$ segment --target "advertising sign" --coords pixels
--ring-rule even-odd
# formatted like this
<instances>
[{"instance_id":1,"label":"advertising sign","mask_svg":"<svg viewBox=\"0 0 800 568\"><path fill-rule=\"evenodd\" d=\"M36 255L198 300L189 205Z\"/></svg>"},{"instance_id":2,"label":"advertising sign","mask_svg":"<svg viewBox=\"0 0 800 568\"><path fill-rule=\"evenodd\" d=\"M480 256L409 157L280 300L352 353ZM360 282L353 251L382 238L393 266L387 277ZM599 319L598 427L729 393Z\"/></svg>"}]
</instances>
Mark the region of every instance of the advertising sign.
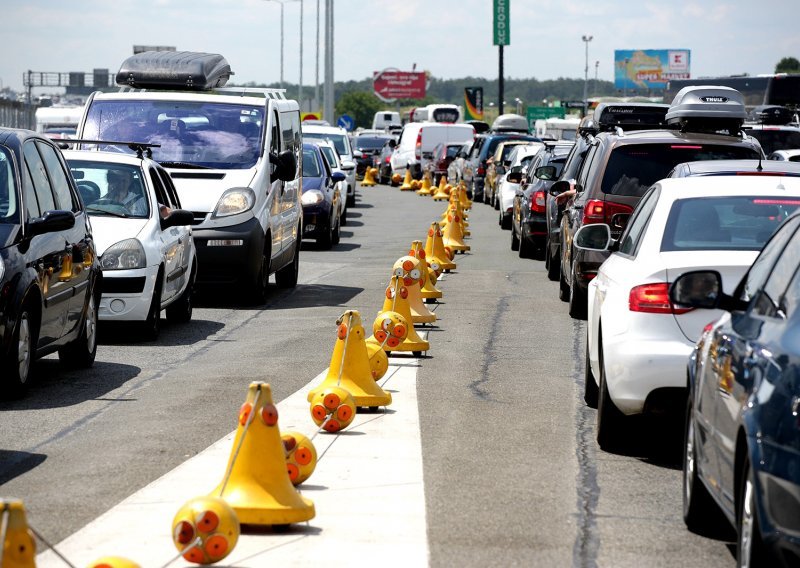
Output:
<instances>
[{"instance_id":1,"label":"advertising sign","mask_svg":"<svg viewBox=\"0 0 800 568\"><path fill-rule=\"evenodd\" d=\"M466 87L464 92L465 104L465 120L484 120L483 97L483 87Z\"/></svg>"},{"instance_id":2,"label":"advertising sign","mask_svg":"<svg viewBox=\"0 0 800 568\"><path fill-rule=\"evenodd\" d=\"M384 102L393 102L398 99L424 99L426 92L426 82L427 80L425 72L407 72L391 69L373 73L373 89L376 96Z\"/></svg>"},{"instance_id":3,"label":"advertising sign","mask_svg":"<svg viewBox=\"0 0 800 568\"><path fill-rule=\"evenodd\" d=\"M635 89L664 89L668 81L675 79L690 79L690 49L680 49L668 50L662 49L660 50L615 50L615 87L620 90Z\"/></svg>"},{"instance_id":4,"label":"advertising sign","mask_svg":"<svg viewBox=\"0 0 800 568\"><path fill-rule=\"evenodd\" d=\"M494 18L493 35L493 45L502 46L510 45L510 0L493 0L493 14Z\"/></svg>"}]
</instances>

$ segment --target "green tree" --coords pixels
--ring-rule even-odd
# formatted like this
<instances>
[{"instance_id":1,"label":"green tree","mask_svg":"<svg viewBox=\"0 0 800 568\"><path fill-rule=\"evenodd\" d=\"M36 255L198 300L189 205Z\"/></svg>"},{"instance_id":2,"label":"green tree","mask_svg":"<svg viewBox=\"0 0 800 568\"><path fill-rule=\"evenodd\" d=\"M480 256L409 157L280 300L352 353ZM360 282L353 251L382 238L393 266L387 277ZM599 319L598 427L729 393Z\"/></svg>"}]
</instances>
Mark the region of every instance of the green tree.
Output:
<instances>
[{"instance_id":1,"label":"green tree","mask_svg":"<svg viewBox=\"0 0 800 568\"><path fill-rule=\"evenodd\" d=\"M344 92L335 104L335 112L337 116L341 116L345 114L352 116L357 126L367 128L371 127L372 121L375 113L381 110L384 105L372 92L359 91L355 91Z\"/></svg>"},{"instance_id":2,"label":"green tree","mask_svg":"<svg viewBox=\"0 0 800 568\"><path fill-rule=\"evenodd\" d=\"M777 64L775 68L775 73L800 73L800 62L797 58L793 57L783 57Z\"/></svg>"}]
</instances>

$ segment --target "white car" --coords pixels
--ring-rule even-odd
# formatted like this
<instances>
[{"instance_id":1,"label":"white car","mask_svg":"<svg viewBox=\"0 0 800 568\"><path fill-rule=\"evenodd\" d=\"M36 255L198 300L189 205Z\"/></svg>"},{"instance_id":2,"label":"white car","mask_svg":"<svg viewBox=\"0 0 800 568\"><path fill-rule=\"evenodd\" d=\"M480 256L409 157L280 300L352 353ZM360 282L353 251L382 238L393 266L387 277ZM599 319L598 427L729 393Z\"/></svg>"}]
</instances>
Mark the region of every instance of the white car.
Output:
<instances>
[{"instance_id":1,"label":"white car","mask_svg":"<svg viewBox=\"0 0 800 568\"><path fill-rule=\"evenodd\" d=\"M356 186L356 165L350 140L347 131L340 127L309 125L305 122L301 126L302 134L304 141L325 140L332 142L340 157L341 163L341 170L346 174L347 192L346 206L355 206Z\"/></svg>"},{"instance_id":2,"label":"white car","mask_svg":"<svg viewBox=\"0 0 800 568\"><path fill-rule=\"evenodd\" d=\"M165 310L169 321L189 322L192 315L192 293L197 270L196 253L191 230L193 214L180 208L180 202L170 176L164 168L151 159L111 152L87 151L63 151L89 215L103 275L102 295L99 307L100 321L137 322L148 339L156 339L160 330L160 311Z\"/></svg>"},{"instance_id":3,"label":"white car","mask_svg":"<svg viewBox=\"0 0 800 568\"><path fill-rule=\"evenodd\" d=\"M319 147L321 152L327 161L329 166L333 172L341 172L347 176L342 167L341 159L332 142L325 140L312 139L311 142L316 143ZM347 214L347 200L343 198L339 200L340 208L339 215L341 224L346 226ZM341 196L346 195L347 180L343 181L337 182Z\"/></svg>"},{"instance_id":4,"label":"white car","mask_svg":"<svg viewBox=\"0 0 800 568\"><path fill-rule=\"evenodd\" d=\"M511 217L513 208L514 198L517 192L520 187L520 183L515 183L507 179L508 173L512 172L522 174L527 170L527 166L534 157L544 148L544 144L536 143L517 145L512 151L509 157L510 161L510 166L506 172L498 178L497 183L498 187L497 200L499 212L499 224L503 230L511 230ZM511 177L516 180L516 175Z\"/></svg>"},{"instance_id":5,"label":"white car","mask_svg":"<svg viewBox=\"0 0 800 568\"><path fill-rule=\"evenodd\" d=\"M777 150L771 153L766 158L771 161L779 161L800 162L800 149L789 149L787 150Z\"/></svg>"},{"instance_id":6,"label":"white car","mask_svg":"<svg viewBox=\"0 0 800 568\"><path fill-rule=\"evenodd\" d=\"M587 354L584 397L589 406L597 406L597 441L603 449L614 448L626 434L626 416L659 411L675 411L684 409L687 361L705 325L722 315L720 310L693 310L671 305L668 294L670 282L682 273L697 269L714 269L722 274L724 291L730 294L779 224L800 205L800 179L780 176L710 176L662 180L653 185L639 203L619 241L611 240L609 226L604 224L585 225L575 235L573 245L590 250L613 250L612 254L601 266L588 288Z\"/></svg>"}]
</instances>

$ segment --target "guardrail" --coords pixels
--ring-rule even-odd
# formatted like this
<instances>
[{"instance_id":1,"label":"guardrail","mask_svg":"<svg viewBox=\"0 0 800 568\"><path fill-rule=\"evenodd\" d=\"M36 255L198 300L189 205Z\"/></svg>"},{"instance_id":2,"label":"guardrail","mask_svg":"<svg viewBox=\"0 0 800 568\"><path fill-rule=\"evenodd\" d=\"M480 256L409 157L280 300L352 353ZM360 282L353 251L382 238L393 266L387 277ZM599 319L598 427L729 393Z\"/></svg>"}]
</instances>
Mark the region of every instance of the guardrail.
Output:
<instances>
[{"instance_id":1,"label":"guardrail","mask_svg":"<svg viewBox=\"0 0 800 568\"><path fill-rule=\"evenodd\" d=\"M23 128L33 130L35 129L35 112L36 106L21 102L6 100L0 100L0 127Z\"/></svg>"}]
</instances>

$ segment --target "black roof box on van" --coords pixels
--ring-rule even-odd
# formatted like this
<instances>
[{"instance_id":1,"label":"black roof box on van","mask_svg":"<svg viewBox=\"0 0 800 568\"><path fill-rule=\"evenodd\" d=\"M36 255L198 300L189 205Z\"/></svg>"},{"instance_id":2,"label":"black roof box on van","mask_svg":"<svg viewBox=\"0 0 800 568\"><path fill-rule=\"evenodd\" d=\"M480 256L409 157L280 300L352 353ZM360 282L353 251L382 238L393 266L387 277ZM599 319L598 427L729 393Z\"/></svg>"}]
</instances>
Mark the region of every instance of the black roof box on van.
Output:
<instances>
[{"instance_id":1,"label":"black roof box on van","mask_svg":"<svg viewBox=\"0 0 800 568\"><path fill-rule=\"evenodd\" d=\"M676 95L666 115L666 120L669 125L678 126L683 130L696 131L714 131L727 130L731 133L738 132L747 116L745 108L743 95L733 88L722 86L707 85L683 87Z\"/></svg>"},{"instance_id":2,"label":"black roof box on van","mask_svg":"<svg viewBox=\"0 0 800 568\"><path fill-rule=\"evenodd\" d=\"M750 122L765 125L786 125L790 123L794 120L795 112L787 107L772 105L761 105L754 108L750 113L748 120Z\"/></svg>"},{"instance_id":3,"label":"black roof box on van","mask_svg":"<svg viewBox=\"0 0 800 568\"><path fill-rule=\"evenodd\" d=\"M658 129L666 127L665 116L670 107L666 104L610 102L598 104L594 111L594 121L596 128L600 131L612 130L618 127L624 130Z\"/></svg>"},{"instance_id":4,"label":"black roof box on van","mask_svg":"<svg viewBox=\"0 0 800 568\"><path fill-rule=\"evenodd\" d=\"M224 86L233 73L226 59L219 54L179 51L145 51L127 58L121 66L116 76L116 84L135 88L181 90L206 90Z\"/></svg>"}]
</instances>

